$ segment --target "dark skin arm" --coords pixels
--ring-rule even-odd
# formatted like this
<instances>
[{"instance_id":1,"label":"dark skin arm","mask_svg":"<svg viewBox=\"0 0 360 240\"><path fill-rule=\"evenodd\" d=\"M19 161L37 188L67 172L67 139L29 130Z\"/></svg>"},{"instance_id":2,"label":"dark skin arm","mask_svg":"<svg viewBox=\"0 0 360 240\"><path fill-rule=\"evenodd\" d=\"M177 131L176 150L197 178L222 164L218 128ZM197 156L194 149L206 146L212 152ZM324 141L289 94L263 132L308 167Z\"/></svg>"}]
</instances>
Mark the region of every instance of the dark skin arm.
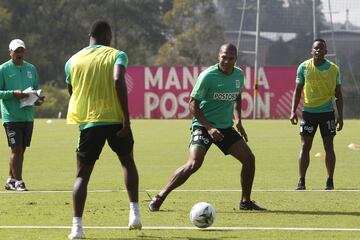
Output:
<instances>
[{"instance_id":1,"label":"dark skin arm","mask_svg":"<svg viewBox=\"0 0 360 240\"><path fill-rule=\"evenodd\" d=\"M36 106L40 106L44 103L45 97L46 96L41 96L43 97L39 97L39 99L33 104Z\"/></svg>"},{"instance_id":2,"label":"dark skin arm","mask_svg":"<svg viewBox=\"0 0 360 240\"><path fill-rule=\"evenodd\" d=\"M336 123L337 127L337 131L341 131L343 127L343 101L342 96L341 85L337 85L335 90L336 104L338 114Z\"/></svg>"},{"instance_id":3,"label":"dark skin arm","mask_svg":"<svg viewBox=\"0 0 360 240\"><path fill-rule=\"evenodd\" d=\"M71 96L72 94L72 87L69 83L67 86L69 95Z\"/></svg>"},{"instance_id":4,"label":"dark skin arm","mask_svg":"<svg viewBox=\"0 0 360 240\"><path fill-rule=\"evenodd\" d=\"M247 134L243 126L242 127L241 115L241 111L242 103L241 94L239 94L236 99L235 101L234 108L234 115L236 122L236 127L241 136L243 137L246 142L248 142L248 139Z\"/></svg>"},{"instance_id":5,"label":"dark skin arm","mask_svg":"<svg viewBox=\"0 0 360 240\"><path fill-rule=\"evenodd\" d=\"M206 119L203 113L200 109L200 101L193 98L190 98L189 104L189 108L190 112L207 130L209 134L215 142L222 141L224 137L222 133L216 128L209 123Z\"/></svg>"},{"instance_id":6,"label":"dark skin arm","mask_svg":"<svg viewBox=\"0 0 360 240\"><path fill-rule=\"evenodd\" d=\"M126 136L128 133L130 129L130 120L128 108L128 99L127 88L125 78L125 74L126 70L124 66L122 65L117 64L114 68L114 77L113 75L116 90L120 105L122 109L124 117L122 124L123 124L123 128L118 132L117 133L118 136Z\"/></svg>"},{"instance_id":7,"label":"dark skin arm","mask_svg":"<svg viewBox=\"0 0 360 240\"><path fill-rule=\"evenodd\" d=\"M292 104L290 120L293 125L296 125L298 122L298 118L296 112L296 110L300 101L302 93L302 92L304 85L302 84L297 84L293 94Z\"/></svg>"},{"instance_id":8,"label":"dark skin arm","mask_svg":"<svg viewBox=\"0 0 360 240\"><path fill-rule=\"evenodd\" d=\"M25 93L20 90L15 90L14 89L13 94L17 99L21 99L26 98L30 95L26 93Z\"/></svg>"}]
</instances>

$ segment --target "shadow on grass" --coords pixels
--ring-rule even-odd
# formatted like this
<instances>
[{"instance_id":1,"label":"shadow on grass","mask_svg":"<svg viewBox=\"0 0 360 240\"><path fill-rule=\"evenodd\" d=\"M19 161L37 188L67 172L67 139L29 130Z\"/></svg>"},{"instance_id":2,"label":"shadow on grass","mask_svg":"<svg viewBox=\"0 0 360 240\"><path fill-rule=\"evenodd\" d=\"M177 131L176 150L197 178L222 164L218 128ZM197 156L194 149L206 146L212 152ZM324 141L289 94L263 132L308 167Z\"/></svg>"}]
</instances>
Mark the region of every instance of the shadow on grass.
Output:
<instances>
[{"instance_id":1,"label":"shadow on grass","mask_svg":"<svg viewBox=\"0 0 360 240\"><path fill-rule=\"evenodd\" d=\"M162 240L175 239L194 240L213 240L230 239L238 239L242 238L239 236L239 238L232 236L228 237L214 238L206 238L188 237L185 236L181 237L172 237L166 236L168 237L152 236L137 236L139 237L127 238L123 238L119 237L113 238L86 238L84 239L93 240L136 240L134 239L141 240L139 239L146 240Z\"/></svg>"},{"instance_id":2,"label":"shadow on grass","mask_svg":"<svg viewBox=\"0 0 360 240\"><path fill-rule=\"evenodd\" d=\"M268 211L268 213L282 214L295 215L322 215L326 216L326 215L330 216L334 215L351 216L360 216L360 212L353 212L335 211L310 211L292 210L275 210L273 211Z\"/></svg>"},{"instance_id":3,"label":"shadow on grass","mask_svg":"<svg viewBox=\"0 0 360 240\"><path fill-rule=\"evenodd\" d=\"M219 238L199 237L194 237L186 236L186 234L183 235L185 236L165 236L147 235L143 234L135 237L125 238L120 237L108 238L86 238L84 239L93 240L136 240L134 239L141 240L167 240L172 239L195 240L212 240L231 239L241 239L241 236L237 237L238 236L230 236L226 237L223 236ZM209 230L200 230L203 231L210 231L214 232L215 231L223 232L225 230L213 230L207 229ZM191 235L191 233L188 234Z\"/></svg>"},{"instance_id":4,"label":"shadow on grass","mask_svg":"<svg viewBox=\"0 0 360 240\"><path fill-rule=\"evenodd\" d=\"M235 214L274 214L293 215L311 215L334 216L338 215L345 216L360 216L360 211L356 212L333 211L325 211L317 210L319 211L312 210L314 211L300 210L270 210L266 211L234 211L232 212L228 211L224 211L218 212L216 213Z\"/></svg>"}]
</instances>

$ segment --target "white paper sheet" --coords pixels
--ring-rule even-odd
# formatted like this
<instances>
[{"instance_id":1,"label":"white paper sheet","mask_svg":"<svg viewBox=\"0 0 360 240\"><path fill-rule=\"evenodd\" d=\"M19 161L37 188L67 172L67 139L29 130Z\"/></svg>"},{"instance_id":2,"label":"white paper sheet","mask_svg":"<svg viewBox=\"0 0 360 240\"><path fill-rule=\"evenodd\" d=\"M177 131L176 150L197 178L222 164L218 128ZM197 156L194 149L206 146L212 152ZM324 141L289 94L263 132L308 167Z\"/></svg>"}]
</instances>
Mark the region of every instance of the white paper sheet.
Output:
<instances>
[{"instance_id":1,"label":"white paper sheet","mask_svg":"<svg viewBox=\"0 0 360 240\"><path fill-rule=\"evenodd\" d=\"M23 93L25 93L29 94L29 96L20 100L20 107L22 108L28 106L32 106L42 95L42 91L41 89L37 90L33 90L33 89L31 86L23 91Z\"/></svg>"}]
</instances>

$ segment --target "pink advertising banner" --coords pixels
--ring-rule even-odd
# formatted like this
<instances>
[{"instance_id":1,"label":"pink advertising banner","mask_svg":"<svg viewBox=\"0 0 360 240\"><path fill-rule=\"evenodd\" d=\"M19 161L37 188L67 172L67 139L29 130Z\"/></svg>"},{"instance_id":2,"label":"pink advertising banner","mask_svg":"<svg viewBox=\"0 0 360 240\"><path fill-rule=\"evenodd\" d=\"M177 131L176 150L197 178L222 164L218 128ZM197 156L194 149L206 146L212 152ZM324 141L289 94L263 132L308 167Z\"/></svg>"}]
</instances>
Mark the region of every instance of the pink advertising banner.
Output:
<instances>
[{"instance_id":1,"label":"pink advertising banner","mask_svg":"<svg viewBox=\"0 0 360 240\"><path fill-rule=\"evenodd\" d=\"M128 88L129 103L129 107L131 118L159 119L163 118L168 119L175 119L190 118L188 107L189 96L198 76L205 67L158 67L136 66L129 66L126 75L126 80ZM257 118L288 118L290 113L292 94L295 86L296 70L296 65L289 67L259 67L258 80L257 109ZM253 98L254 74L253 68L244 66L245 84L242 95L243 104L242 109L242 114L243 118L252 118L253 114L254 104Z\"/></svg>"}]
</instances>

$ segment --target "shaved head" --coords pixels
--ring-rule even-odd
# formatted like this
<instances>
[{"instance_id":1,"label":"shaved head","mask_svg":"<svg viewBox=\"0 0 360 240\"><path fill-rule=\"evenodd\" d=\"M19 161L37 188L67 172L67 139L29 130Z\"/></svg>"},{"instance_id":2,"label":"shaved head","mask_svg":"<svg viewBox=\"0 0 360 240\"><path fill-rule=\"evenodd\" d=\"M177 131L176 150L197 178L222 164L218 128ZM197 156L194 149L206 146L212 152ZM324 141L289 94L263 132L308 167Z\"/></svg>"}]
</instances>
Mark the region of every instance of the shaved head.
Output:
<instances>
[{"instance_id":1,"label":"shaved head","mask_svg":"<svg viewBox=\"0 0 360 240\"><path fill-rule=\"evenodd\" d=\"M237 55L237 50L236 46L230 43L225 43L227 44L224 44L220 47L219 52L219 53L222 52L231 52L235 53L236 57Z\"/></svg>"},{"instance_id":2,"label":"shaved head","mask_svg":"<svg viewBox=\"0 0 360 240\"><path fill-rule=\"evenodd\" d=\"M237 48L232 44L228 44L228 43L222 45L219 50L219 54L218 58L219 62L219 67L221 71L227 75L230 75L233 71L237 58Z\"/></svg>"}]
</instances>

